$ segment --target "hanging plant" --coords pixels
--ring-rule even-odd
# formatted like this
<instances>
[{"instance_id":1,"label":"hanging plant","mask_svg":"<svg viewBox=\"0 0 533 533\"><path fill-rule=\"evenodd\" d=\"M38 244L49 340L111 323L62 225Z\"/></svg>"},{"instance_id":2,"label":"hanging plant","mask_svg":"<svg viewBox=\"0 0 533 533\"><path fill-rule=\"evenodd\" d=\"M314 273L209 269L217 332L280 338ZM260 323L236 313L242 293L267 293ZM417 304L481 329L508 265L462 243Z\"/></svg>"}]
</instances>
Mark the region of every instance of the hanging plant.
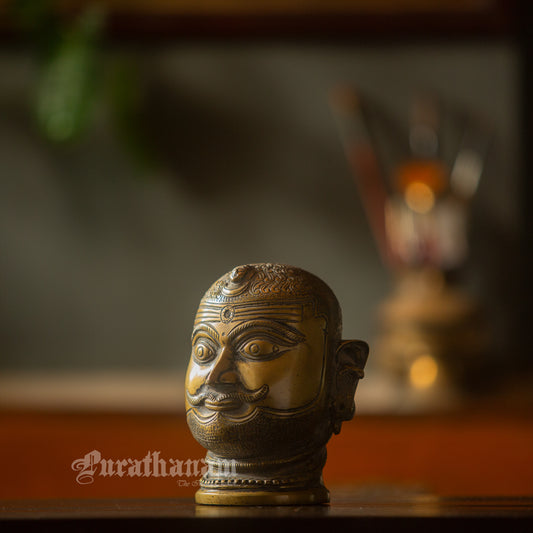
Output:
<instances>
[{"instance_id":1,"label":"hanging plant","mask_svg":"<svg viewBox=\"0 0 533 533\"><path fill-rule=\"evenodd\" d=\"M58 144L71 143L82 137L91 125L98 102L102 99L109 113L111 124L121 144L139 166L145 169L153 165L153 159L138 119L143 100L140 80L134 63L119 57L111 58L102 50L102 43L105 33L107 14L101 4L90 3L68 17L55 7L51 0L14 0L11 4L11 13L18 26L31 36L34 47L34 56L37 63L38 75L32 106L39 131L48 141Z\"/></svg>"}]
</instances>

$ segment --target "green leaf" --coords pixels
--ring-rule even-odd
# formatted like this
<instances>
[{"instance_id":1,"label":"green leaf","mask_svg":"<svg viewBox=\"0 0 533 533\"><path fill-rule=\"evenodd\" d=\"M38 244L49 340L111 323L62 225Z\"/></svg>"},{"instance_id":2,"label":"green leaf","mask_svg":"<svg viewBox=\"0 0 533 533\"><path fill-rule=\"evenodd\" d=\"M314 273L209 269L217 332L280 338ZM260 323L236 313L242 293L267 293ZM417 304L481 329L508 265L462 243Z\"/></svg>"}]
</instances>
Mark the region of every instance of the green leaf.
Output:
<instances>
[{"instance_id":1,"label":"green leaf","mask_svg":"<svg viewBox=\"0 0 533 533\"><path fill-rule=\"evenodd\" d=\"M103 15L101 11L89 7L79 18L73 26L65 31L59 44L44 64L37 90L36 112L38 124L46 137L52 141L61 142L68 141L80 135L87 126L97 93L98 83L98 60L97 39L101 33L103 25Z\"/></svg>"}]
</instances>

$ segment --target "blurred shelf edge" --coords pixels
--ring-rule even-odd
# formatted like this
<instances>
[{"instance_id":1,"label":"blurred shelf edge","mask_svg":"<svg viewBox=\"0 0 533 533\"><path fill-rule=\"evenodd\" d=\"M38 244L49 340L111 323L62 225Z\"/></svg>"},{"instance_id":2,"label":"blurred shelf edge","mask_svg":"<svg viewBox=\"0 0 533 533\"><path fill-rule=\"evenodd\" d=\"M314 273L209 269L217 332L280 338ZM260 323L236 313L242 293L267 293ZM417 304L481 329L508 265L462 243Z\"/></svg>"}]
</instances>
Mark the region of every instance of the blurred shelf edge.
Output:
<instances>
[{"instance_id":1,"label":"blurred shelf edge","mask_svg":"<svg viewBox=\"0 0 533 533\"><path fill-rule=\"evenodd\" d=\"M335 40L439 38L494 38L514 36L520 23L521 0L354 0L282 0L249 2L245 0L183 0L179 1L165 0L102 0L52 1L60 13L68 17L92 2L103 5L109 15L109 36L121 39L139 38L162 39L219 39L272 39L325 38ZM7 15L9 0L0 0L0 38L10 40L20 35Z\"/></svg>"},{"instance_id":2,"label":"blurred shelf edge","mask_svg":"<svg viewBox=\"0 0 533 533\"><path fill-rule=\"evenodd\" d=\"M56 372L4 372L0 377L0 409L51 411L78 410L82 412L184 412L184 374L177 371L140 371L136 372L117 370L103 371Z\"/></svg>"}]
</instances>

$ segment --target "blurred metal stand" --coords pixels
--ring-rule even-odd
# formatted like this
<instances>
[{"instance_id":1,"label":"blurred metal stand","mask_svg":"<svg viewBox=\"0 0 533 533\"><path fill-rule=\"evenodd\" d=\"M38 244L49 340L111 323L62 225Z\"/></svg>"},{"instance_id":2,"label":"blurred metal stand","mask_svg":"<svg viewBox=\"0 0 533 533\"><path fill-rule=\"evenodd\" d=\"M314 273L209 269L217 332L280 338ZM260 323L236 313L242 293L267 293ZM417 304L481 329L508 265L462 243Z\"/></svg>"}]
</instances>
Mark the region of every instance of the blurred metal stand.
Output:
<instances>
[{"instance_id":1,"label":"blurred metal stand","mask_svg":"<svg viewBox=\"0 0 533 533\"><path fill-rule=\"evenodd\" d=\"M373 352L382 378L382 386L390 389L388 410L413 411L451 407L462 400L472 380L483 367L483 356L489 343L479 303L450 280L449 274L460 269L468 255L467 231L470 201L474 195L481 176L490 138L490 130L470 120L450 171L441 154L440 125L442 120L440 105L434 94L422 93L414 99L410 117L409 140L410 153L395 165L393 173L384 180L370 135L371 129L363 109L363 102L353 89L345 87L332 93L332 108L336 117L345 150L383 260L391 272L395 286L391 294L380 306L378 312L378 333Z\"/></svg>"}]
</instances>

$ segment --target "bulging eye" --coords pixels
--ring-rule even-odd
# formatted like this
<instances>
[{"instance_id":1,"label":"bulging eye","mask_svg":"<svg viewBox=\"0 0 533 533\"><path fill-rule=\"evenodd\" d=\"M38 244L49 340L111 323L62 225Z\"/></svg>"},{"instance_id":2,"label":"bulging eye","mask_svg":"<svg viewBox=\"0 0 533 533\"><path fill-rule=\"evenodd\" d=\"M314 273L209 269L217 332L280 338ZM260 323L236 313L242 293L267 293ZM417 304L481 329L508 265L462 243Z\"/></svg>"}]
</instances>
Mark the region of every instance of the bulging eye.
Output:
<instances>
[{"instance_id":1,"label":"bulging eye","mask_svg":"<svg viewBox=\"0 0 533 533\"><path fill-rule=\"evenodd\" d=\"M203 341L198 341L193 349L193 356L196 361L200 364L204 364L208 362L215 357L215 351L208 343Z\"/></svg>"},{"instance_id":2,"label":"bulging eye","mask_svg":"<svg viewBox=\"0 0 533 533\"><path fill-rule=\"evenodd\" d=\"M260 359L276 357L280 352L280 347L273 343L265 340L255 339L248 342L241 347L239 351L246 357L253 359Z\"/></svg>"}]
</instances>

